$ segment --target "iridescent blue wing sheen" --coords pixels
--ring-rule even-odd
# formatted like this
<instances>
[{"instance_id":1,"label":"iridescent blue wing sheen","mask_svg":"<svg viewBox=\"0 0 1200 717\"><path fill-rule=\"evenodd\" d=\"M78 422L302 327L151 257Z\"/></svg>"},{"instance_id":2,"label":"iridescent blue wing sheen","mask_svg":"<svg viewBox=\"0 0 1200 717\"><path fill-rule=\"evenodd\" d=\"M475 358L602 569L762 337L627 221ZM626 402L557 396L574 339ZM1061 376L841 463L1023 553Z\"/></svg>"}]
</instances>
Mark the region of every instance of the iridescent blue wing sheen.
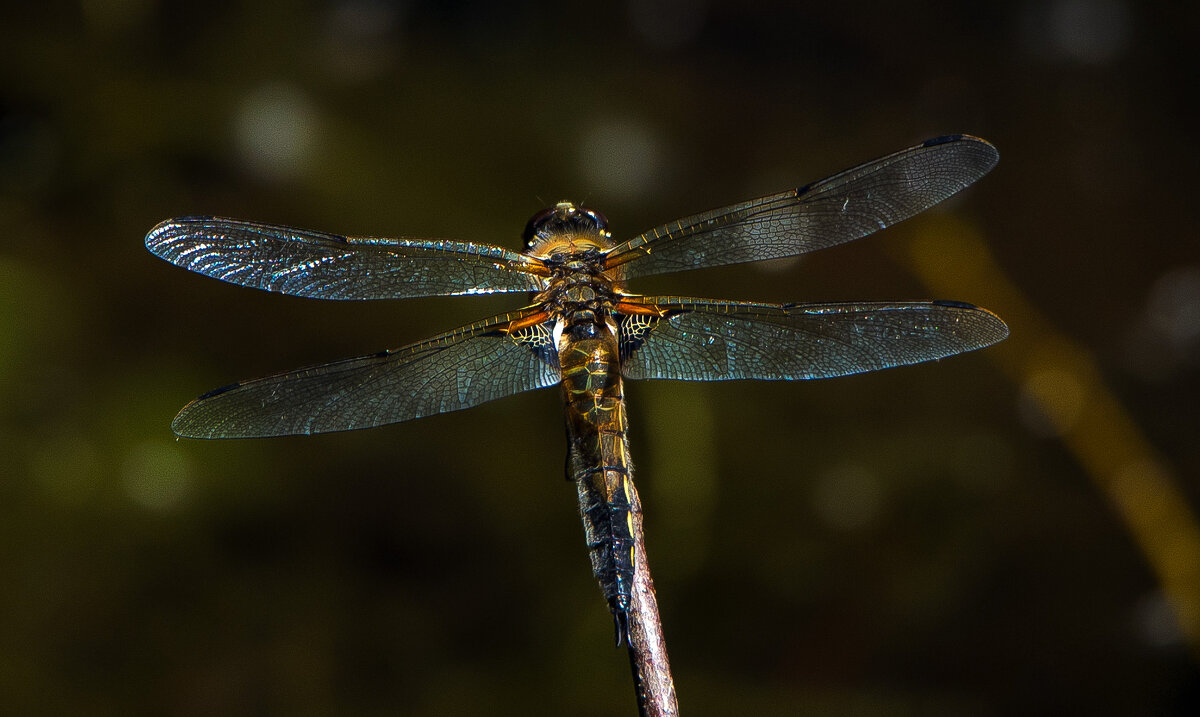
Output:
<instances>
[{"instance_id":1,"label":"iridescent blue wing sheen","mask_svg":"<svg viewBox=\"0 0 1200 717\"><path fill-rule=\"evenodd\" d=\"M208 393L184 407L171 424L176 435L198 438L242 438L321 433L367 428L462 409L514 394L556 384L561 378L549 322L529 324L525 319L538 313L528 309L487 319L407 347L234 384Z\"/></svg>"},{"instance_id":2,"label":"iridescent blue wing sheen","mask_svg":"<svg viewBox=\"0 0 1200 717\"><path fill-rule=\"evenodd\" d=\"M231 219L198 216L166 220L153 228L146 237L146 247L154 254L180 267L234 284L310 298L349 300L403 298L500 292L536 292L544 288L540 261L497 246L433 239L385 238L359 238Z\"/></svg>"},{"instance_id":3,"label":"iridescent blue wing sheen","mask_svg":"<svg viewBox=\"0 0 1200 717\"><path fill-rule=\"evenodd\" d=\"M928 361L982 348L1006 338L1009 330L1001 319L987 310L960 302L925 302L786 304L779 305L672 297L630 297L629 302L641 303L663 314L625 313L618 316L623 374L632 379L722 380L739 379L788 380L833 377Z\"/></svg>"},{"instance_id":4,"label":"iridescent blue wing sheen","mask_svg":"<svg viewBox=\"0 0 1200 717\"><path fill-rule=\"evenodd\" d=\"M609 250L606 265L620 279L797 255L858 239L919 213L967 187L988 172L999 161L996 149L984 140L963 134L938 138L864 164L800 188L684 218L649 231Z\"/></svg>"}]
</instances>

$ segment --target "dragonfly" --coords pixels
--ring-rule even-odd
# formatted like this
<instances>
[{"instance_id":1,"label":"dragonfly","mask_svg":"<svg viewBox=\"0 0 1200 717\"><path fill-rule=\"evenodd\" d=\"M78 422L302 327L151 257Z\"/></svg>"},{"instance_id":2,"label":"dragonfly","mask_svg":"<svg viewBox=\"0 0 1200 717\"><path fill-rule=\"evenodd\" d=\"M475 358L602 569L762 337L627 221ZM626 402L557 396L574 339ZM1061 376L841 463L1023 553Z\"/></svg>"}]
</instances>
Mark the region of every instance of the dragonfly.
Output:
<instances>
[{"instance_id":1,"label":"dragonfly","mask_svg":"<svg viewBox=\"0 0 1200 717\"><path fill-rule=\"evenodd\" d=\"M446 239L354 237L225 218L193 216L164 220L144 240L150 252L189 271L247 287L314 299L365 300L510 292L532 294L530 304L401 348L236 383L206 393L184 407L170 425L178 436L214 439L314 434L369 428L463 409L533 389L561 386L568 438L567 476L576 486L593 572L617 624L618 645L627 631L637 550L633 526L642 509L632 479L624 380L788 380L829 378L934 360L992 345L1009 335L1004 321L987 310L958 301L812 303L777 303L635 294L626 282L658 274L794 256L855 240L920 213L977 181L999 161L991 143L967 134L939 137L801 187L672 221L624 241L615 241L601 212L564 201L536 214L526 226L524 251Z\"/></svg>"}]
</instances>

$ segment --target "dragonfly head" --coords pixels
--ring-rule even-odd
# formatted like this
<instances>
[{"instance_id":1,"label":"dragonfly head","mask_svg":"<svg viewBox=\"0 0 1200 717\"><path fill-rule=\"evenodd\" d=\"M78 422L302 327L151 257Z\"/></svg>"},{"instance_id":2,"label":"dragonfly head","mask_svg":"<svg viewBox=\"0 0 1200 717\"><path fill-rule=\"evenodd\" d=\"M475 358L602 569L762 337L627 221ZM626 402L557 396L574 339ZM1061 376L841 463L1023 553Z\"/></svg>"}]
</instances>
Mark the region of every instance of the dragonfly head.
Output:
<instances>
[{"instance_id":1,"label":"dragonfly head","mask_svg":"<svg viewBox=\"0 0 1200 717\"><path fill-rule=\"evenodd\" d=\"M567 201L560 201L554 207L543 210L534 215L527 224L523 236L527 249L536 254L554 244L586 245L578 248L606 249L611 246L610 239L611 235L607 228L607 221L603 214L597 211L577 206Z\"/></svg>"}]
</instances>

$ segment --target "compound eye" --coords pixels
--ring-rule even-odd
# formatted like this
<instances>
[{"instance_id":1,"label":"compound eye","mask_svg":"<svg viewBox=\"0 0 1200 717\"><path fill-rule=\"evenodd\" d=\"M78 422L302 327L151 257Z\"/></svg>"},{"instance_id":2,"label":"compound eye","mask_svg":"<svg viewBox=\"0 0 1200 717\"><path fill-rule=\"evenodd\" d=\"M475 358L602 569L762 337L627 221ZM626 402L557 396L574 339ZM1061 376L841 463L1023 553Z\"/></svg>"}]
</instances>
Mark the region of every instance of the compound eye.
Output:
<instances>
[{"instance_id":1,"label":"compound eye","mask_svg":"<svg viewBox=\"0 0 1200 717\"><path fill-rule=\"evenodd\" d=\"M597 229L602 233L608 229L608 221L604 214L596 210L590 209L583 209L581 211L590 217L595 224Z\"/></svg>"},{"instance_id":2,"label":"compound eye","mask_svg":"<svg viewBox=\"0 0 1200 717\"><path fill-rule=\"evenodd\" d=\"M557 210L554 208L548 208L538 212L528 221L522 236L523 241L528 245L532 244L539 235L540 229L555 215Z\"/></svg>"}]
</instances>

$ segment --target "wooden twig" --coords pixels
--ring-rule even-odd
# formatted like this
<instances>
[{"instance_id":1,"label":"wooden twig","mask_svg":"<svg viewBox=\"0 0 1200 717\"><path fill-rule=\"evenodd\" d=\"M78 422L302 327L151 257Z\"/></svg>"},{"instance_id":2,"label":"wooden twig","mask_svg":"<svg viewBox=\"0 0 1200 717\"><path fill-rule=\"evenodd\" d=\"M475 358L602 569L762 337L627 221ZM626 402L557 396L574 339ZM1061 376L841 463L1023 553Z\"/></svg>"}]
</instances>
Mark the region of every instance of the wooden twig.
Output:
<instances>
[{"instance_id":1,"label":"wooden twig","mask_svg":"<svg viewBox=\"0 0 1200 717\"><path fill-rule=\"evenodd\" d=\"M677 717L678 706L657 604L654 586L646 556L642 515L640 510L633 513L633 533L635 541L635 570L628 629L628 649L640 714L644 717Z\"/></svg>"}]
</instances>

